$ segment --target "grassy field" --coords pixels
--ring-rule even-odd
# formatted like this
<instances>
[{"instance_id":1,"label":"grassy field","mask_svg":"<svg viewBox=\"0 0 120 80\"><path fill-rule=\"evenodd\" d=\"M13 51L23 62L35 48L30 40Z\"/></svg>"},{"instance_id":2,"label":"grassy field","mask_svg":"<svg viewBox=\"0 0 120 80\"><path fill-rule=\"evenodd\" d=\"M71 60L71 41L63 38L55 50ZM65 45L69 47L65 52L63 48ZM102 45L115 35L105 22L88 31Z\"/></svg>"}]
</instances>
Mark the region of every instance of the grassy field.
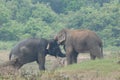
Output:
<instances>
[{"instance_id":1,"label":"grassy field","mask_svg":"<svg viewBox=\"0 0 120 80\"><path fill-rule=\"evenodd\" d=\"M106 53L105 58L100 60L99 59L92 61L94 60L90 60L88 55L80 55L78 59L82 61L78 61L78 64L68 65L70 66L66 66L62 67L64 66L58 62L60 61L53 57L47 56L46 65L46 66L48 70L44 71L39 71L38 68L37 64L35 62L33 63L28 64L24 66L23 67L23 68L18 71L15 70L11 68L7 67L0 69L0 80L120 80L120 64L117 62L120 61L120 52L118 51L116 52L111 52L113 53L107 52ZM1 52L1 53L4 53L5 58L9 52L9 51L5 53L6 52L2 51ZM1 56L3 56L4 55L0 55ZM2 59L4 57L0 58ZM5 55L6 53L6 56Z\"/></svg>"}]
</instances>

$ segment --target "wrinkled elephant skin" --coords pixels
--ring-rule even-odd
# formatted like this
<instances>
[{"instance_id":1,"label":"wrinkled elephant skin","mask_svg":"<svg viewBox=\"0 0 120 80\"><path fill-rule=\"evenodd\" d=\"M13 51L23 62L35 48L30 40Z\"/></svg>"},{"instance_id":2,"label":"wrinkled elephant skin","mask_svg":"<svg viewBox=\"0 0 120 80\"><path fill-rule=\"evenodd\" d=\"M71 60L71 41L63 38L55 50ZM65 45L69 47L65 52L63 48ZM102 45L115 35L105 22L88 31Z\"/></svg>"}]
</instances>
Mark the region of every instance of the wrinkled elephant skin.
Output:
<instances>
[{"instance_id":1,"label":"wrinkled elephant skin","mask_svg":"<svg viewBox=\"0 0 120 80\"><path fill-rule=\"evenodd\" d=\"M89 52L90 54L91 59L93 59L93 61L96 57L99 58L103 58L103 52L102 48L103 48L102 44L102 40L98 37L96 33L90 30L73 30L67 29L63 29L55 36L55 40L57 40L58 44L60 44L64 46L64 50L66 51L67 63L68 64L77 63L77 59L78 53L80 53Z\"/></svg>"},{"instance_id":2,"label":"wrinkled elephant skin","mask_svg":"<svg viewBox=\"0 0 120 80\"><path fill-rule=\"evenodd\" d=\"M15 45L11 51L9 56L9 60L11 61L15 60L13 65L13 67L18 69L22 67L24 64L35 61L38 63L40 71L41 70L45 70L45 57L47 54L57 57L57 56L60 57L65 57L65 54L62 53L60 49L58 43L57 45L57 41L53 39L49 40L47 40L43 38L40 39L36 38L28 38L30 39L26 39L22 41Z\"/></svg>"}]
</instances>

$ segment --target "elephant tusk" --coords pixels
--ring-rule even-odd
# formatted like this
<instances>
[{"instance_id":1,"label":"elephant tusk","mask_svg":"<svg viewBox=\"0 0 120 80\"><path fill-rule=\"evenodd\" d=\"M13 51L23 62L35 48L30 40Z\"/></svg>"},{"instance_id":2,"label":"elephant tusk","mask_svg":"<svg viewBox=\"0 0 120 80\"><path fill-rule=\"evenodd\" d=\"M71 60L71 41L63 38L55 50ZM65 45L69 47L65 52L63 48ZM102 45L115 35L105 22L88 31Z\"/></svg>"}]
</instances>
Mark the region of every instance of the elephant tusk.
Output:
<instances>
[{"instance_id":1,"label":"elephant tusk","mask_svg":"<svg viewBox=\"0 0 120 80\"><path fill-rule=\"evenodd\" d=\"M50 46L49 42L46 49L48 50Z\"/></svg>"}]
</instances>

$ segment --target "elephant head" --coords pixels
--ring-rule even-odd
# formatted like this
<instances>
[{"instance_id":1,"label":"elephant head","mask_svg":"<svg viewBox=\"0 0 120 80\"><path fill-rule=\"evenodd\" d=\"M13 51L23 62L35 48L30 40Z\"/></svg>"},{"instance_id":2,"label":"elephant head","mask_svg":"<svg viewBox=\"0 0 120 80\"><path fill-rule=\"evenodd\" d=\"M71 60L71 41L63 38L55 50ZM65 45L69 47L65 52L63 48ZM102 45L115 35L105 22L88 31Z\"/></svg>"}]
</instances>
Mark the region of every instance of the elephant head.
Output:
<instances>
[{"instance_id":1,"label":"elephant head","mask_svg":"<svg viewBox=\"0 0 120 80\"><path fill-rule=\"evenodd\" d=\"M56 40L58 44L64 44L65 40L66 40L67 34L68 29L63 29L55 36L55 40Z\"/></svg>"},{"instance_id":2,"label":"elephant head","mask_svg":"<svg viewBox=\"0 0 120 80\"><path fill-rule=\"evenodd\" d=\"M49 42L46 49L47 49L48 53L49 54L56 57L58 56L59 57L65 57L66 55L62 53L56 40L52 39L50 40L49 41Z\"/></svg>"}]
</instances>

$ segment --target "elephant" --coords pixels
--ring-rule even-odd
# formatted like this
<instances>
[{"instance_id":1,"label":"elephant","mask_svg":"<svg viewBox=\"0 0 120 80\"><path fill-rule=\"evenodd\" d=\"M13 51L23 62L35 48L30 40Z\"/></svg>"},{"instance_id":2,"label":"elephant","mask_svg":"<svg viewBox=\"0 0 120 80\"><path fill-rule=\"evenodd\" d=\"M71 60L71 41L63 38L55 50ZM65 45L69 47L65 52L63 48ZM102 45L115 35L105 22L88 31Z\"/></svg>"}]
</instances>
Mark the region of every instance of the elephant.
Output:
<instances>
[{"instance_id":1,"label":"elephant","mask_svg":"<svg viewBox=\"0 0 120 80\"><path fill-rule=\"evenodd\" d=\"M6 64L11 64L13 68L14 67L16 69L20 69L24 64L29 63L35 61L38 63L40 71L41 70L45 70L45 56L49 54L50 55L57 57L65 57L66 55L62 53L59 47L59 45L58 45L56 40L52 39L46 40L48 39L40 38L41 39L37 38L29 38L21 41L12 48L10 53L9 56L9 63Z\"/></svg>"},{"instance_id":2,"label":"elephant","mask_svg":"<svg viewBox=\"0 0 120 80\"><path fill-rule=\"evenodd\" d=\"M63 45L64 51L65 49L67 59L67 63L68 65L70 64L77 63L77 59L78 53L83 53L87 52L90 53L90 56L92 60L95 60L96 57L101 59L102 57L103 59L103 44L101 38L100 40L100 36L99 38L96 33L90 30L86 29L81 30L79 29L75 30L71 29L63 29L57 33L54 39L56 40L59 45Z\"/></svg>"}]
</instances>

